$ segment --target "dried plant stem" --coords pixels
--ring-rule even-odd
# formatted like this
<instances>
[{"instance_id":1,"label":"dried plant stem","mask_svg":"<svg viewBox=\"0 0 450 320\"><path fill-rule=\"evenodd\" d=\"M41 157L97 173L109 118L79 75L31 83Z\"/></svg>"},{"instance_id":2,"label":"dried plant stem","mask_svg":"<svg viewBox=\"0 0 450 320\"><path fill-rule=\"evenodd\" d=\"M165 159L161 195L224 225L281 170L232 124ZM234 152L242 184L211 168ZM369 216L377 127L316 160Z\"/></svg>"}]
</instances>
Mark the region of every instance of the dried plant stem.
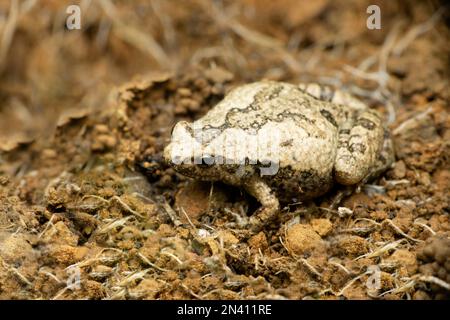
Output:
<instances>
[{"instance_id":1,"label":"dried plant stem","mask_svg":"<svg viewBox=\"0 0 450 320\"><path fill-rule=\"evenodd\" d=\"M106 15L112 20L113 26L113 32L120 38L140 50L150 55L164 68L171 69L175 66L163 49L149 33L145 33L123 22L120 18L116 8L110 0L100 0L100 3Z\"/></svg>"}]
</instances>

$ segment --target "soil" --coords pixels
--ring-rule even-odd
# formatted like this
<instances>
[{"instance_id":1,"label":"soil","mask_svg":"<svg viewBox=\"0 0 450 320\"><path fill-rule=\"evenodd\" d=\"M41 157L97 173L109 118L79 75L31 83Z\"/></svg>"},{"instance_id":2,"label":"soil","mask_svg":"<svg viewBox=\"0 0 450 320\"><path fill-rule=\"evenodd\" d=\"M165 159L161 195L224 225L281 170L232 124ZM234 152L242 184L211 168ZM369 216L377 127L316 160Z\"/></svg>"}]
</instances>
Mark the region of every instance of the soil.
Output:
<instances>
[{"instance_id":1,"label":"soil","mask_svg":"<svg viewBox=\"0 0 450 320\"><path fill-rule=\"evenodd\" d=\"M367 29L367 8L373 1L246 0L242 1L82 1L82 30L68 30L65 26L67 2L45 1L5 1L0 3L0 189L0 299L450 299L450 170L449 10L440 1L376 1L381 10L381 29ZM342 187L336 186L329 194L309 202L284 204L277 219L256 234L249 234L244 222L260 205L244 191L218 183L199 182L179 175L161 161L161 153L170 138L171 129L177 121L198 119L234 86L262 79L297 82L318 82L349 91L383 113L394 138L397 159L392 168L343 200L336 211L329 206Z\"/></svg>"}]
</instances>

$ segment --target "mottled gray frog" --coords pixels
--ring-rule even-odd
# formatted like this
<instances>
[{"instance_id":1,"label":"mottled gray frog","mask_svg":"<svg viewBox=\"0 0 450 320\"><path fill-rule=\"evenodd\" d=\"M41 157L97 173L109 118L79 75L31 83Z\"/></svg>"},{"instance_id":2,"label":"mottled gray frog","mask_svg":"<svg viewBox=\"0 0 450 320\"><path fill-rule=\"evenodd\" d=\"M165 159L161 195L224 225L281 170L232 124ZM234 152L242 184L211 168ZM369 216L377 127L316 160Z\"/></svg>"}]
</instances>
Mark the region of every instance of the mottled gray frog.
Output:
<instances>
[{"instance_id":1,"label":"mottled gray frog","mask_svg":"<svg viewBox=\"0 0 450 320\"><path fill-rule=\"evenodd\" d=\"M177 172L197 179L209 181L221 181L227 184L242 187L259 201L262 205L250 219L250 226L258 230L278 212L280 201L285 203L314 198L327 192L334 182L347 186L360 185L379 174L391 165L394 159L393 145L379 113L347 93L316 84L303 84L299 85L270 81L262 81L240 86L230 91L226 97L201 118L191 123L180 121L173 128L171 141L164 151L164 158Z\"/></svg>"}]
</instances>

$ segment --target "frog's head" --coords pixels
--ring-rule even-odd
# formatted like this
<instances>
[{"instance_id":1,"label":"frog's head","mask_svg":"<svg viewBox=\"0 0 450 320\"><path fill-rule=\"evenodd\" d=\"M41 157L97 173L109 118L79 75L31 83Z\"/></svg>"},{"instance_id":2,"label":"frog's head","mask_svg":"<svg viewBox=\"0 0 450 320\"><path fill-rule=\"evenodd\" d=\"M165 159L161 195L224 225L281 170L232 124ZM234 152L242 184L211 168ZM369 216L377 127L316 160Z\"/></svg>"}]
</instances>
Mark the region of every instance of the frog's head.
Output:
<instances>
[{"instance_id":1,"label":"frog's head","mask_svg":"<svg viewBox=\"0 0 450 320\"><path fill-rule=\"evenodd\" d=\"M279 166L277 150L272 150L276 143L272 143L275 135L272 130L259 136L249 134L245 130L232 128L222 129L202 126L200 120L191 124L185 121L180 121L174 126L170 143L165 149L163 155L165 161L179 173L195 178L206 180L215 180L226 179L230 181L236 179L242 179L256 174L261 175L273 175L277 173ZM258 139L262 140L258 145Z\"/></svg>"},{"instance_id":2,"label":"frog's head","mask_svg":"<svg viewBox=\"0 0 450 320\"><path fill-rule=\"evenodd\" d=\"M201 132L201 130L195 130L192 124L185 121L180 121L173 127L171 135L171 140L164 150L163 155L165 162L175 169L175 171L194 178L211 178L218 173L216 173L216 164L214 161L213 156L204 154L204 136Z\"/></svg>"}]
</instances>

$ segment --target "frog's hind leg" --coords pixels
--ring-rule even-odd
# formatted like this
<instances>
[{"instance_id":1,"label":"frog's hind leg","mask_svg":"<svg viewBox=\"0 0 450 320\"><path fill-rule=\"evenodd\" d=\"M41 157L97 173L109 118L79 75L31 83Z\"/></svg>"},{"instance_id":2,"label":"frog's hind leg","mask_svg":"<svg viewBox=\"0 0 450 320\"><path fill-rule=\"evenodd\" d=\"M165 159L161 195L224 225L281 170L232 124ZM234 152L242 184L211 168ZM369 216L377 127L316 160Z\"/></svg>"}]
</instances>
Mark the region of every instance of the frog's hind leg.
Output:
<instances>
[{"instance_id":1,"label":"frog's hind leg","mask_svg":"<svg viewBox=\"0 0 450 320\"><path fill-rule=\"evenodd\" d=\"M255 177L244 183L244 187L247 192L254 197L261 203L262 207L257 210L250 219L250 226L253 232L257 232L261 230L265 224L271 221L277 213L279 209L279 202L277 198L270 188L260 177Z\"/></svg>"}]
</instances>

